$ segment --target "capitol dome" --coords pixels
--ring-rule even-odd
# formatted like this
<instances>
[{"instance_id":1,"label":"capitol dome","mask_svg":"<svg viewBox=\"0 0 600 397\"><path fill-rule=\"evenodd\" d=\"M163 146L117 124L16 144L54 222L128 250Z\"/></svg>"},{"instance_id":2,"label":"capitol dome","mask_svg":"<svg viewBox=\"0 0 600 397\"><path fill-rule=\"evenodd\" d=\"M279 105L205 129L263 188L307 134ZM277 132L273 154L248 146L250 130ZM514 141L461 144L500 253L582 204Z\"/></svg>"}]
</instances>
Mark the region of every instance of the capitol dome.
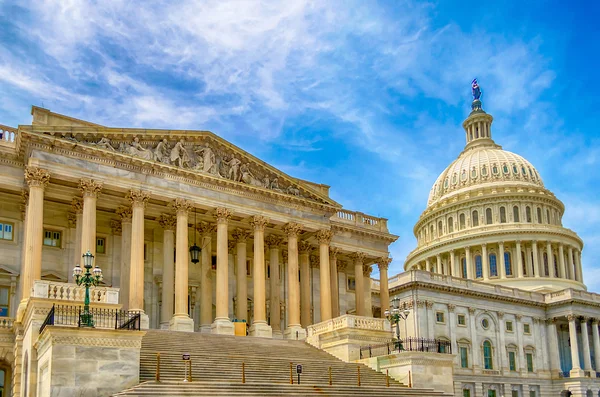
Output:
<instances>
[{"instance_id":1,"label":"capitol dome","mask_svg":"<svg viewBox=\"0 0 600 397\"><path fill-rule=\"evenodd\" d=\"M581 261L582 240L572 231L562 226L562 218L565 209L563 204L550 190L546 189L541 176L532 164L521 156L505 150L492 139L491 125L494 118L483 110L478 96L475 96L470 114L463 123L466 136L466 146L456 159L440 174L431 189L426 208L413 228L418 247L407 256L404 270L419 269L447 276L457 277L541 292L550 292L567 288L584 289Z\"/></svg>"}]
</instances>

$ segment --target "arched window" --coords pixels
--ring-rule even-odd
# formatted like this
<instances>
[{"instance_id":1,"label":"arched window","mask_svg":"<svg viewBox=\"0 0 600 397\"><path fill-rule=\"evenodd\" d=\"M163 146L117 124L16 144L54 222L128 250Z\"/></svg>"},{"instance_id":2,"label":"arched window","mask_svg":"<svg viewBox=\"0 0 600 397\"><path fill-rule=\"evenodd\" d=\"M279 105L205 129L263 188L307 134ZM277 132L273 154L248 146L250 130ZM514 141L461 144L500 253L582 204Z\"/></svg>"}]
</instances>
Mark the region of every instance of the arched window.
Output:
<instances>
[{"instance_id":1,"label":"arched window","mask_svg":"<svg viewBox=\"0 0 600 397\"><path fill-rule=\"evenodd\" d=\"M438 224L437 236L440 237L442 234L443 228L442 221L439 221Z\"/></svg>"},{"instance_id":2,"label":"arched window","mask_svg":"<svg viewBox=\"0 0 600 397\"><path fill-rule=\"evenodd\" d=\"M520 222L519 211L519 210L518 206L514 206L513 209L513 216L514 222Z\"/></svg>"},{"instance_id":3,"label":"arched window","mask_svg":"<svg viewBox=\"0 0 600 397\"><path fill-rule=\"evenodd\" d=\"M537 219L538 223L542 223L542 212L540 208L538 206L537 211Z\"/></svg>"},{"instance_id":4,"label":"arched window","mask_svg":"<svg viewBox=\"0 0 600 397\"><path fill-rule=\"evenodd\" d=\"M505 265L506 275L509 276L513 275L512 272L511 253L507 251L504 254Z\"/></svg>"},{"instance_id":5,"label":"arched window","mask_svg":"<svg viewBox=\"0 0 600 397\"><path fill-rule=\"evenodd\" d=\"M483 344L484 367L485 369L489 369L489 370L493 369L493 359L492 346L490 341L486 340Z\"/></svg>"},{"instance_id":6,"label":"arched window","mask_svg":"<svg viewBox=\"0 0 600 397\"><path fill-rule=\"evenodd\" d=\"M498 274L496 254L492 253L489 255L490 276L495 277L493 276L498 276Z\"/></svg>"},{"instance_id":7,"label":"arched window","mask_svg":"<svg viewBox=\"0 0 600 397\"><path fill-rule=\"evenodd\" d=\"M485 212L486 216L486 224L492 224L492 212L491 208L487 208Z\"/></svg>"},{"instance_id":8,"label":"arched window","mask_svg":"<svg viewBox=\"0 0 600 397\"><path fill-rule=\"evenodd\" d=\"M465 216L464 214L460 214L459 219L459 226L460 230L463 230L465 227Z\"/></svg>"},{"instance_id":9,"label":"arched window","mask_svg":"<svg viewBox=\"0 0 600 397\"><path fill-rule=\"evenodd\" d=\"M506 223L506 210L504 206L503 206L501 207L500 208L500 222L502 223Z\"/></svg>"},{"instance_id":10,"label":"arched window","mask_svg":"<svg viewBox=\"0 0 600 397\"><path fill-rule=\"evenodd\" d=\"M527 271L526 256L524 251L521 251L522 266L522 270L524 275L530 276L532 276L527 273Z\"/></svg>"},{"instance_id":11,"label":"arched window","mask_svg":"<svg viewBox=\"0 0 600 397\"><path fill-rule=\"evenodd\" d=\"M551 220L550 212L547 208L546 215L547 218L546 221L549 225L550 224L552 223Z\"/></svg>"},{"instance_id":12,"label":"arched window","mask_svg":"<svg viewBox=\"0 0 600 397\"><path fill-rule=\"evenodd\" d=\"M482 259L481 255L477 255L475 256L476 274L476 278L481 278L483 277L482 270Z\"/></svg>"},{"instance_id":13,"label":"arched window","mask_svg":"<svg viewBox=\"0 0 600 397\"><path fill-rule=\"evenodd\" d=\"M526 208L526 222L530 223L532 222L531 209L528 205Z\"/></svg>"},{"instance_id":14,"label":"arched window","mask_svg":"<svg viewBox=\"0 0 600 397\"><path fill-rule=\"evenodd\" d=\"M466 258L462 258L461 262L462 276L462 277L466 279L468 275L467 271L467 267Z\"/></svg>"},{"instance_id":15,"label":"arched window","mask_svg":"<svg viewBox=\"0 0 600 397\"><path fill-rule=\"evenodd\" d=\"M448 233L453 233L454 229L453 231L453 217L449 217L451 218L448 218Z\"/></svg>"},{"instance_id":16,"label":"arched window","mask_svg":"<svg viewBox=\"0 0 600 397\"><path fill-rule=\"evenodd\" d=\"M479 224L479 220L478 211L476 210L472 212L472 225L473 227L477 227Z\"/></svg>"},{"instance_id":17,"label":"arched window","mask_svg":"<svg viewBox=\"0 0 600 397\"><path fill-rule=\"evenodd\" d=\"M435 238L434 230L434 226L432 225L430 225L430 240L433 240L434 236Z\"/></svg>"},{"instance_id":18,"label":"arched window","mask_svg":"<svg viewBox=\"0 0 600 397\"><path fill-rule=\"evenodd\" d=\"M555 276L558 277L559 277L560 274L559 273L557 257L556 255L553 255L554 266L555 272Z\"/></svg>"},{"instance_id":19,"label":"arched window","mask_svg":"<svg viewBox=\"0 0 600 397\"><path fill-rule=\"evenodd\" d=\"M549 276L549 270L548 257L547 253L543 253L544 268L544 272L545 276Z\"/></svg>"}]
</instances>

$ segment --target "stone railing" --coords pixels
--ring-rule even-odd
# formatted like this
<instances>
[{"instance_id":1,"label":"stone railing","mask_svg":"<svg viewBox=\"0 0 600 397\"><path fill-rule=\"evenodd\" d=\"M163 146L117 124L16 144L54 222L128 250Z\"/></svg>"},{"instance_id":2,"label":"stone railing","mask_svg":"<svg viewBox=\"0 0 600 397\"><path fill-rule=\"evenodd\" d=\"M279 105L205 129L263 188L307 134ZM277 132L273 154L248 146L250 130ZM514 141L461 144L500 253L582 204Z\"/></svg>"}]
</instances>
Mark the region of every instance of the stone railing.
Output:
<instances>
[{"instance_id":1,"label":"stone railing","mask_svg":"<svg viewBox=\"0 0 600 397\"><path fill-rule=\"evenodd\" d=\"M35 280L33 288L33 292L32 296L35 298L42 298L63 301L83 302L85 297L85 288L75 284L58 282L41 280ZM98 303L119 304L119 288L103 287L90 287L90 303Z\"/></svg>"},{"instance_id":2,"label":"stone railing","mask_svg":"<svg viewBox=\"0 0 600 397\"><path fill-rule=\"evenodd\" d=\"M0 146L2 146L15 147L15 143L17 135L17 129L3 125L0 124Z\"/></svg>"},{"instance_id":3,"label":"stone railing","mask_svg":"<svg viewBox=\"0 0 600 397\"><path fill-rule=\"evenodd\" d=\"M585 291L572 289L570 288L563 290L557 292L551 293L545 295L545 303L553 303L568 300L578 299L590 302L600 303L600 294L592 293Z\"/></svg>"},{"instance_id":4,"label":"stone railing","mask_svg":"<svg viewBox=\"0 0 600 397\"><path fill-rule=\"evenodd\" d=\"M342 209L332 216L331 220L346 224L362 227L382 232L388 232L387 219L383 218L379 218L367 215L363 213L345 210Z\"/></svg>"},{"instance_id":5,"label":"stone railing","mask_svg":"<svg viewBox=\"0 0 600 397\"><path fill-rule=\"evenodd\" d=\"M386 319L358 316L346 314L336 318L308 326L307 331L308 338L309 337L317 335L327 332L329 332L344 328L350 328L362 330L383 331L387 331L391 332L391 326L388 320Z\"/></svg>"},{"instance_id":6,"label":"stone railing","mask_svg":"<svg viewBox=\"0 0 600 397\"><path fill-rule=\"evenodd\" d=\"M10 330L13 328L14 320L15 322L14 318L6 317L0 317L0 330Z\"/></svg>"}]
</instances>

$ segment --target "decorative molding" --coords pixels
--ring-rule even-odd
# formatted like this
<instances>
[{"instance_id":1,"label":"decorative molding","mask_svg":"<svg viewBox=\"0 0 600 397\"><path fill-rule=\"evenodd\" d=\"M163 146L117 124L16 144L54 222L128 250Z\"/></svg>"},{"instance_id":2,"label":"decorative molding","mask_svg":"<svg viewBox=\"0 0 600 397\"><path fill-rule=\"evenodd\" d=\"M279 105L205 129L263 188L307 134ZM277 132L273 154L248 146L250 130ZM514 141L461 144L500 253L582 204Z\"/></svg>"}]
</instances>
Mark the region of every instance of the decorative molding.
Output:
<instances>
[{"instance_id":1,"label":"decorative molding","mask_svg":"<svg viewBox=\"0 0 600 397\"><path fill-rule=\"evenodd\" d=\"M292 237L296 236L300 233L302 229L301 225L298 224L293 222L288 222L290 223L286 223L283 227L283 231L289 236L287 237Z\"/></svg>"},{"instance_id":2,"label":"decorative molding","mask_svg":"<svg viewBox=\"0 0 600 397\"><path fill-rule=\"evenodd\" d=\"M121 235L122 233L122 222L118 220L114 219L112 219L110 220L110 224L111 230L113 235Z\"/></svg>"},{"instance_id":3,"label":"decorative molding","mask_svg":"<svg viewBox=\"0 0 600 397\"><path fill-rule=\"evenodd\" d=\"M212 233L216 232L216 224L207 222L199 222L196 226L196 230L204 237L209 237Z\"/></svg>"},{"instance_id":4,"label":"decorative molding","mask_svg":"<svg viewBox=\"0 0 600 397\"><path fill-rule=\"evenodd\" d=\"M45 169L40 168L31 166L26 166L24 172L24 176L27 183L29 187L39 187L44 188L48 185L50 180L50 176L49 172Z\"/></svg>"},{"instance_id":5,"label":"decorative molding","mask_svg":"<svg viewBox=\"0 0 600 397\"><path fill-rule=\"evenodd\" d=\"M77 221L77 217L76 214L69 212L67 215L68 227L71 228L76 228Z\"/></svg>"},{"instance_id":6,"label":"decorative molding","mask_svg":"<svg viewBox=\"0 0 600 397\"><path fill-rule=\"evenodd\" d=\"M452 313L455 311L456 305L452 304L448 304L447 307L448 305L448 310L451 314Z\"/></svg>"},{"instance_id":7,"label":"decorative molding","mask_svg":"<svg viewBox=\"0 0 600 397\"><path fill-rule=\"evenodd\" d=\"M217 224L227 224L232 215L232 211L227 208L223 207L216 207L214 211L214 215L217 221Z\"/></svg>"},{"instance_id":8,"label":"decorative molding","mask_svg":"<svg viewBox=\"0 0 600 397\"><path fill-rule=\"evenodd\" d=\"M388 270L389 266L393 259L390 257L382 257L377 260L378 266L381 272L382 269L387 270Z\"/></svg>"},{"instance_id":9,"label":"decorative molding","mask_svg":"<svg viewBox=\"0 0 600 397\"><path fill-rule=\"evenodd\" d=\"M356 264L360 264L364 263L364 259L366 258L366 254L362 252L355 252L351 254L350 255L350 256Z\"/></svg>"},{"instance_id":10,"label":"decorative molding","mask_svg":"<svg viewBox=\"0 0 600 397\"><path fill-rule=\"evenodd\" d=\"M251 231L245 229L237 228L232 232L232 240L237 243L245 243L250 236L251 235Z\"/></svg>"},{"instance_id":11,"label":"decorative molding","mask_svg":"<svg viewBox=\"0 0 600 397\"><path fill-rule=\"evenodd\" d=\"M272 249L278 248L283 242L283 237L279 235L271 234L265 237L265 244L267 248Z\"/></svg>"},{"instance_id":12,"label":"decorative molding","mask_svg":"<svg viewBox=\"0 0 600 397\"><path fill-rule=\"evenodd\" d=\"M320 262L319 257L315 255L310 255L309 259L310 267L314 268L318 268L320 264Z\"/></svg>"},{"instance_id":13,"label":"decorative molding","mask_svg":"<svg viewBox=\"0 0 600 397\"><path fill-rule=\"evenodd\" d=\"M124 222L131 223L132 217L132 208L128 206L118 206L116 210L116 214L120 217L122 222Z\"/></svg>"},{"instance_id":14,"label":"decorative molding","mask_svg":"<svg viewBox=\"0 0 600 397\"><path fill-rule=\"evenodd\" d=\"M369 278L372 272L372 268L371 265L364 265L363 268L363 274L364 276Z\"/></svg>"},{"instance_id":15,"label":"decorative molding","mask_svg":"<svg viewBox=\"0 0 600 397\"><path fill-rule=\"evenodd\" d=\"M330 256L330 260L337 260L337 258L338 254L342 251L337 247L330 247L329 250Z\"/></svg>"},{"instance_id":16,"label":"decorative molding","mask_svg":"<svg viewBox=\"0 0 600 397\"><path fill-rule=\"evenodd\" d=\"M130 189L126 195L126 199L128 199L133 207L140 207L145 208L150 196L149 192L144 191L140 190Z\"/></svg>"},{"instance_id":17,"label":"decorative molding","mask_svg":"<svg viewBox=\"0 0 600 397\"><path fill-rule=\"evenodd\" d=\"M169 205L177 212L175 213L179 213L181 212L186 214L191 210L193 206L191 202L189 200L182 198L175 198L174 200L169 203Z\"/></svg>"},{"instance_id":18,"label":"decorative molding","mask_svg":"<svg viewBox=\"0 0 600 397\"><path fill-rule=\"evenodd\" d=\"M82 214L83 212L83 201L82 199L78 197L74 197L71 202L71 206L73 211L77 214Z\"/></svg>"},{"instance_id":19,"label":"decorative molding","mask_svg":"<svg viewBox=\"0 0 600 397\"><path fill-rule=\"evenodd\" d=\"M172 231L176 229L177 223L177 219L173 216L169 214L161 213L157 219L157 220L159 224L164 230L168 230Z\"/></svg>"},{"instance_id":20,"label":"decorative molding","mask_svg":"<svg viewBox=\"0 0 600 397\"><path fill-rule=\"evenodd\" d=\"M316 238L320 245L321 244L325 244L329 245L333 236L333 232L330 230L324 229L320 229L322 230L318 230L316 234Z\"/></svg>"},{"instance_id":21,"label":"decorative molding","mask_svg":"<svg viewBox=\"0 0 600 397\"><path fill-rule=\"evenodd\" d=\"M82 178L79 183L79 189L81 190L83 197L90 197L97 198L99 194L103 187L103 182L95 180L88 178Z\"/></svg>"},{"instance_id":22,"label":"decorative molding","mask_svg":"<svg viewBox=\"0 0 600 397\"><path fill-rule=\"evenodd\" d=\"M267 226L269 222L269 218L259 215L257 215L250 218L250 224L253 228L255 232L258 231L264 231L265 227Z\"/></svg>"},{"instance_id":23,"label":"decorative molding","mask_svg":"<svg viewBox=\"0 0 600 397\"><path fill-rule=\"evenodd\" d=\"M307 240L303 240L298 242L298 251L301 253L308 253L312 250L312 246Z\"/></svg>"}]
</instances>

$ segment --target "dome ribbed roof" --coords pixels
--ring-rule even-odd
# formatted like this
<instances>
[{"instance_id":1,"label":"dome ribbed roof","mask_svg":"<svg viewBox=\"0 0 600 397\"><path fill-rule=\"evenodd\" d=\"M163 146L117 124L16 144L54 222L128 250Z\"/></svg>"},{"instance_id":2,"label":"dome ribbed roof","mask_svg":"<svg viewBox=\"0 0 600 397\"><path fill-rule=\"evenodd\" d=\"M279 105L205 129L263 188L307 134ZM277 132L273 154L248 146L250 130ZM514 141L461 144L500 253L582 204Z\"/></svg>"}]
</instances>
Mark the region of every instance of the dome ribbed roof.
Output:
<instances>
[{"instance_id":1,"label":"dome ribbed roof","mask_svg":"<svg viewBox=\"0 0 600 397\"><path fill-rule=\"evenodd\" d=\"M518 184L543 187L543 182L534 166L521 156L508 151L502 150L501 146L495 144L490 139L488 144L474 147L467 147L440 175L431 189L428 201L429 206L450 196L457 192L462 192L482 187L489 184L497 186L499 182L506 181L513 185Z\"/></svg>"}]
</instances>

